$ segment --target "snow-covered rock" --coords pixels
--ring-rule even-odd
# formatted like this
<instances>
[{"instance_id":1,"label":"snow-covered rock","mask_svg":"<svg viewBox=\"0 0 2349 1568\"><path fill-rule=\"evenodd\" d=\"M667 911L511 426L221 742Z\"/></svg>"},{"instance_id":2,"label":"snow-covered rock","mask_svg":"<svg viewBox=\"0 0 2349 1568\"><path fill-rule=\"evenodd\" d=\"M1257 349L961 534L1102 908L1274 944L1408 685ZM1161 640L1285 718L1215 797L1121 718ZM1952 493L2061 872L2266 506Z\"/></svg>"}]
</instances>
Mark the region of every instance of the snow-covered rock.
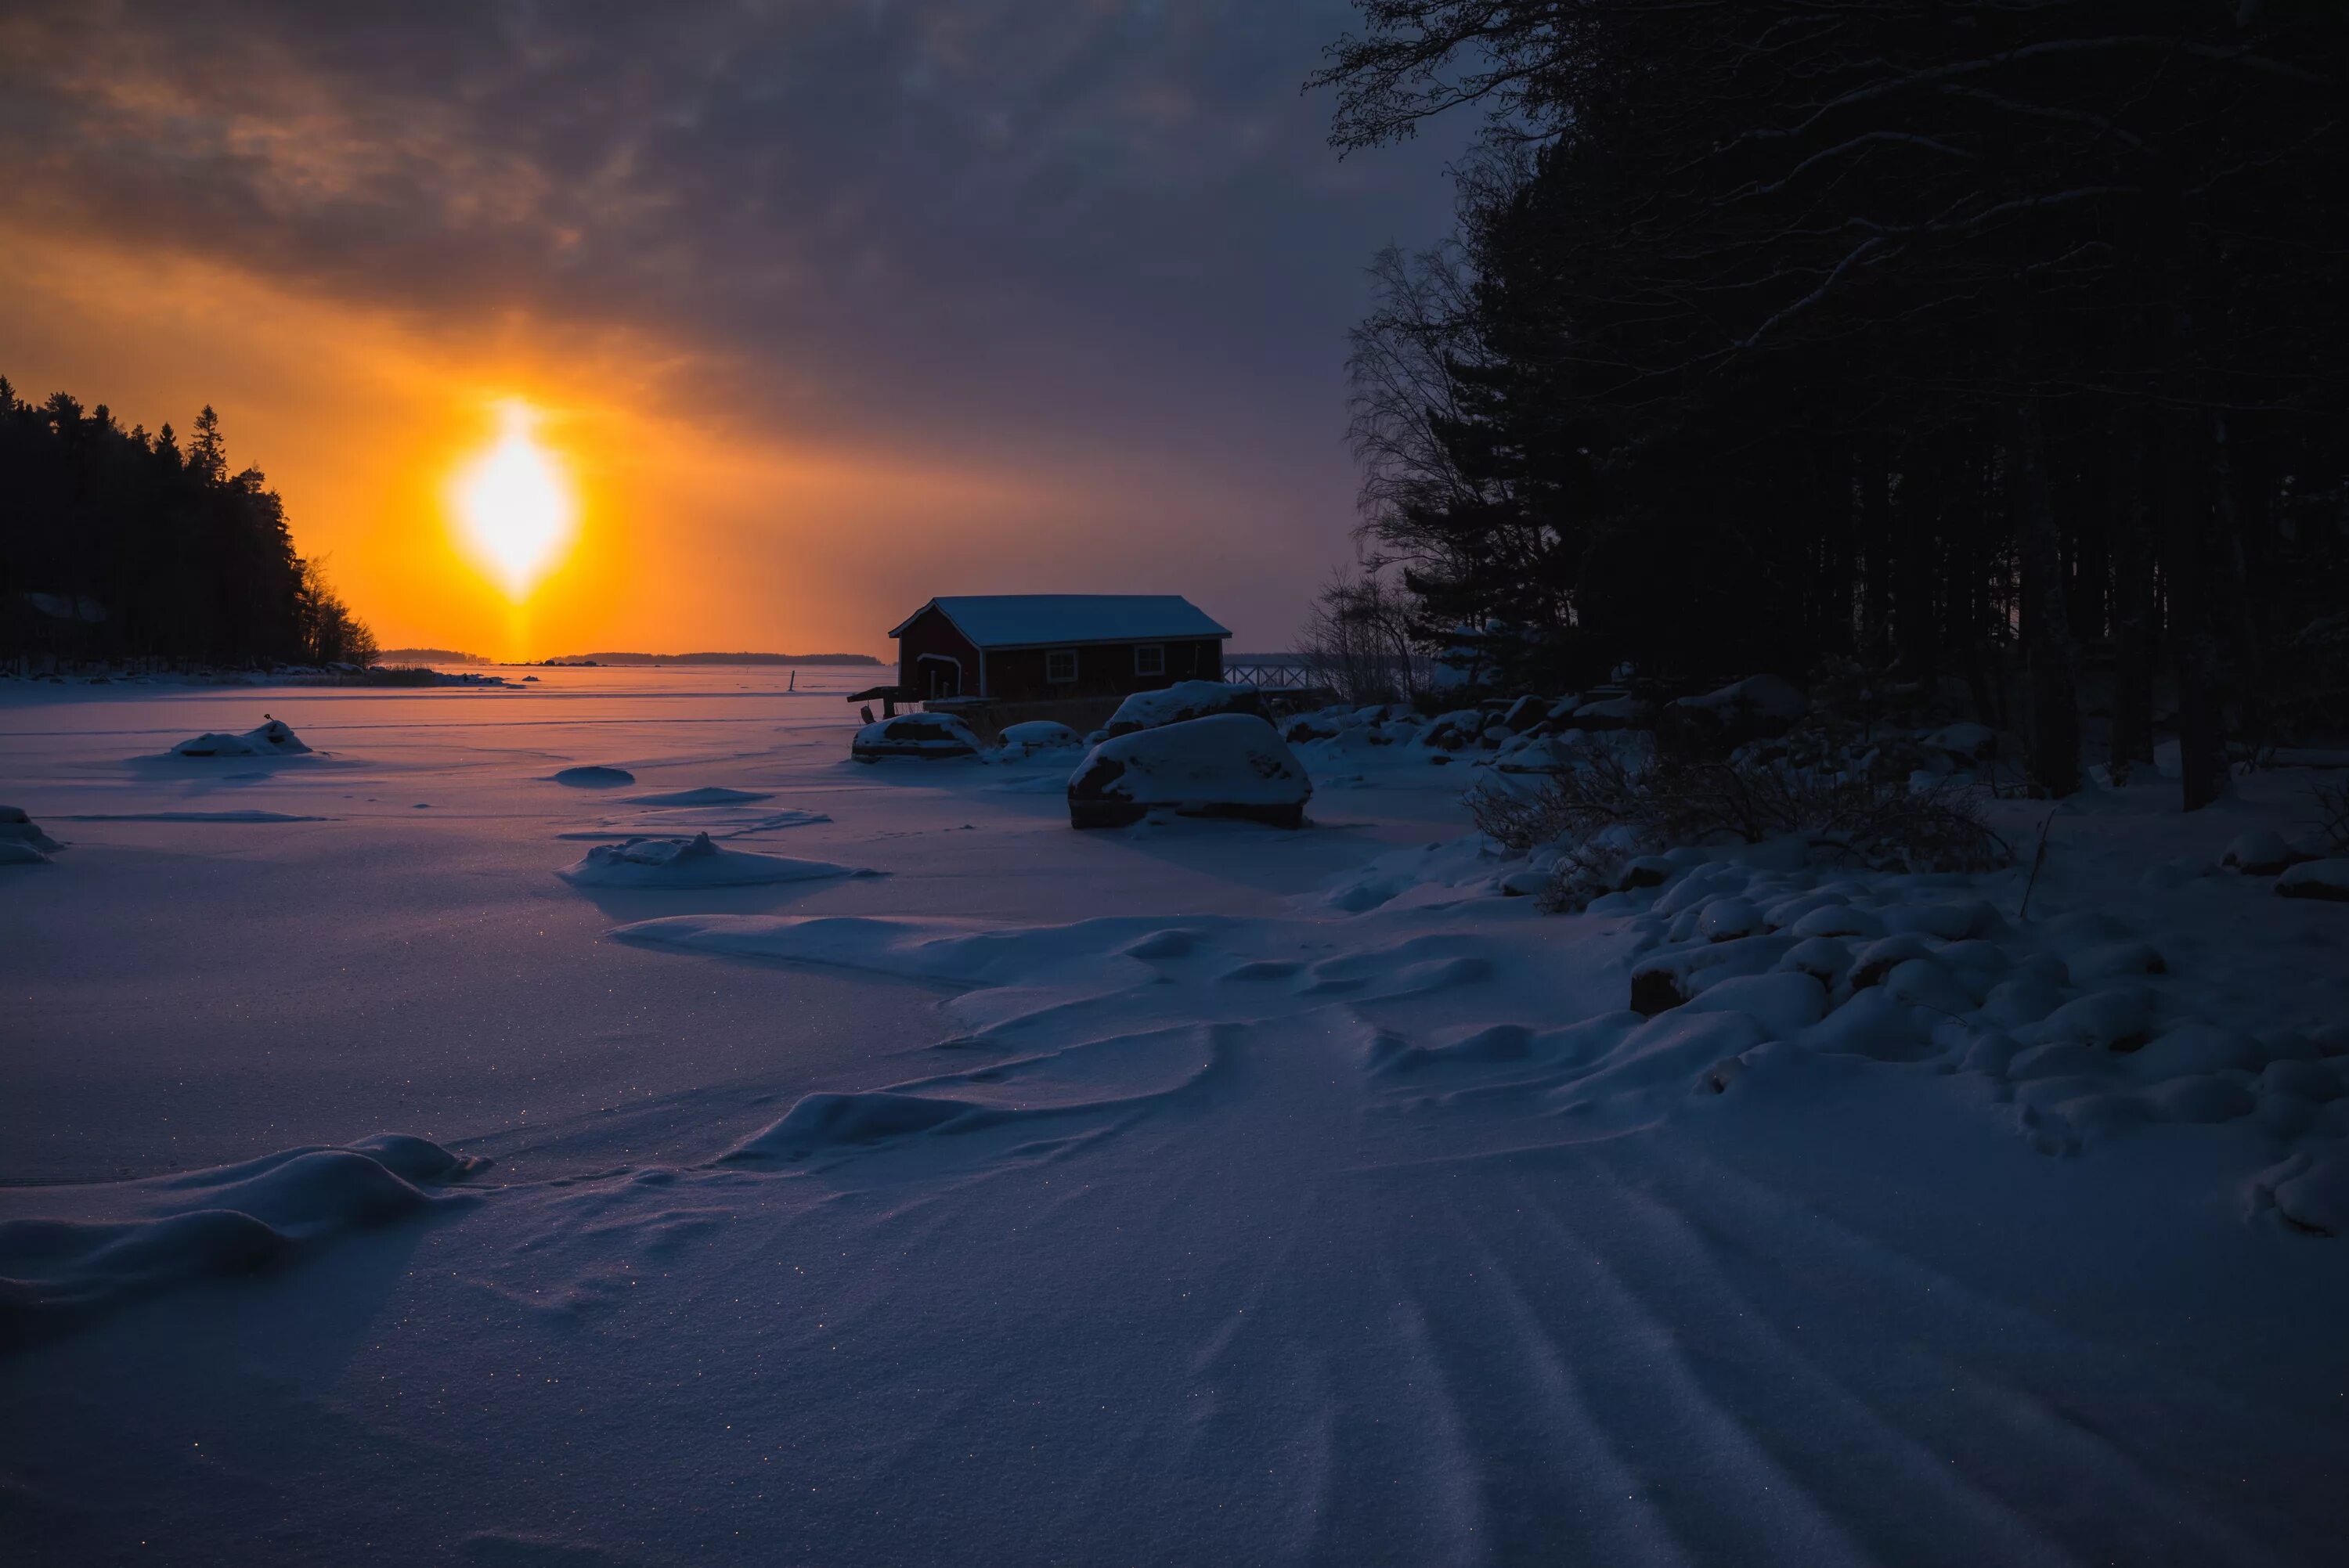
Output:
<instances>
[{"instance_id":1,"label":"snow-covered rock","mask_svg":"<svg viewBox=\"0 0 2349 1568\"><path fill-rule=\"evenodd\" d=\"M623 787L636 783L635 775L625 769L602 765L579 765L563 769L549 776L550 780L569 788L598 789Z\"/></svg>"},{"instance_id":2,"label":"snow-covered rock","mask_svg":"<svg viewBox=\"0 0 2349 1568\"><path fill-rule=\"evenodd\" d=\"M1651 727L1654 721L1655 708L1653 704L1638 697L1624 696L1604 698L1586 703L1575 710L1571 719L1576 727L1588 730L1599 731Z\"/></svg>"},{"instance_id":3,"label":"snow-covered rock","mask_svg":"<svg viewBox=\"0 0 2349 1568\"><path fill-rule=\"evenodd\" d=\"M999 736L1002 749L1006 755L1023 757L1048 752L1079 749L1083 746L1082 738L1069 726L1050 720L1030 720L1005 727Z\"/></svg>"},{"instance_id":4,"label":"snow-covered rock","mask_svg":"<svg viewBox=\"0 0 2349 1568\"><path fill-rule=\"evenodd\" d=\"M2282 896L2349 903L2349 857L2303 861L2284 871L2276 882L2275 890Z\"/></svg>"},{"instance_id":5,"label":"snow-covered rock","mask_svg":"<svg viewBox=\"0 0 2349 1568\"><path fill-rule=\"evenodd\" d=\"M1288 827L1300 827L1312 788L1306 771L1268 721L1252 714L1223 713L1110 738L1091 750L1071 778L1068 794L1072 824L1081 828L1122 825L1140 820L1152 808L1170 809L1185 814L1237 816Z\"/></svg>"},{"instance_id":6,"label":"snow-covered rock","mask_svg":"<svg viewBox=\"0 0 2349 1568\"><path fill-rule=\"evenodd\" d=\"M2278 832L2270 827L2248 830L2232 841L2221 856L2220 866L2255 876L2276 876L2308 857L2294 851Z\"/></svg>"},{"instance_id":7,"label":"snow-covered rock","mask_svg":"<svg viewBox=\"0 0 2349 1568\"><path fill-rule=\"evenodd\" d=\"M269 755L286 756L306 754L312 750L287 724L271 717L252 730L239 734L209 732L186 739L171 748L174 755L190 758L231 758Z\"/></svg>"},{"instance_id":8,"label":"snow-covered rock","mask_svg":"<svg viewBox=\"0 0 2349 1568\"><path fill-rule=\"evenodd\" d=\"M1783 734L1809 710L1804 692L1778 676L1761 674L1709 693L1680 698L1665 705L1655 717L1659 743L1667 752L1685 756L1720 752L1752 740Z\"/></svg>"},{"instance_id":9,"label":"snow-covered rock","mask_svg":"<svg viewBox=\"0 0 2349 1568\"><path fill-rule=\"evenodd\" d=\"M40 829L22 808L0 805L0 863L32 863L46 860L48 854L61 848L61 844Z\"/></svg>"},{"instance_id":10,"label":"snow-covered rock","mask_svg":"<svg viewBox=\"0 0 2349 1568\"><path fill-rule=\"evenodd\" d=\"M723 787L701 787L686 789L625 798L622 803L661 809L687 809L745 804L772 799L771 792L745 790Z\"/></svg>"},{"instance_id":11,"label":"snow-covered rock","mask_svg":"<svg viewBox=\"0 0 2349 1568\"><path fill-rule=\"evenodd\" d=\"M1124 698L1103 728L1111 738L1229 711L1261 716L1261 697L1253 689L1214 681L1195 680L1178 682L1158 690L1134 693Z\"/></svg>"},{"instance_id":12,"label":"snow-covered rock","mask_svg":"<svg viewBox=\"0 0 2349 1568\"><path fill-rule=\"evenodd\" d=\"M864 868L730 850L715 843L705 831L689 838L641 838L591 848L582 860L556 873L576 886L684 889L764 884L870 875Z\"/></svg>"},{"instance_id":13,"label":"snow-covered rock","mask_svg":"<svg viewBox=\"0 0 2349 1568\"><path fill-rule=\"evenodd\" d=\"M857 760L872 762L888 758L947 758L976 756L980 747L975 735L962 719L948 714L923 713L899 716L860 727L852 742L852 756Z\"/></svg>"}]
</instances>

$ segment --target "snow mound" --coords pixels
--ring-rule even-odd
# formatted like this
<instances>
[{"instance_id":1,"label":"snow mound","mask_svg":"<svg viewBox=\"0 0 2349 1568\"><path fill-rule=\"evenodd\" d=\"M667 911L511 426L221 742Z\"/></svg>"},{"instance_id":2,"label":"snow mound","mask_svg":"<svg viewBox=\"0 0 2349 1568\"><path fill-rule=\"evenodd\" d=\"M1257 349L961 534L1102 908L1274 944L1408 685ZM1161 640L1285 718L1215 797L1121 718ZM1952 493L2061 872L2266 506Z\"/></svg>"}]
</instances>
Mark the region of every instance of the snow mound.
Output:
<instances>
[{"instance_id":1,"label":"snow mound","mask_svg":"<svg viewBox=\"0 0 2349 1568\"><path fill-rule=\"evenodd\" d=\"M2349 1152L2335 1151L2320 1156L2302 1153L2264 1173L2257 1184L2286 1223L2302 1232L2328 1236L2349 1234Z\"/></svg>"},{"instance_id":2,"label":"snow mound","mask_svg":"<svg viewBox=\"0 0 2349 1568\"><path fill-rule=\"evenodd\" d=\"M703 787L675 791L623 798L623 803L651 808L692 808L749 803L772 799L771 792L751 791L722 787Z\"/></svg>"},{"instance_id":3,"label":"snow mound","mask_svg":"<svg viewBox=\"0 0 2349 1568\"><path fill-rule=\"evenodd\" d=\"M1250 713L1223 713L1112 737L1090 751L1069 781L1068 792L1072 823L1079 827L1120 826L1138 820L1154 807L1189 814L1238 816L1289 827L1300 826L1312 789L1305 770L1268 722Z\"/></svg>"},{"instance_id":4,"label":"snow mound","mask_svg":"<svg viewBox=\"0 0 2349 1568\"><path fill-rule=\"evenodd\" d=\"M567 787L584 789L608 789L626 786L636 782L634 774L621 768L599 765L581 765L563 769L549 776L549 780Z\"/></svg>"},{"instance_id":5,"label":"snow mound","mask_svg":"<svg viewBox=\"0 0 2349 1568\"><path fill-rule=\"evenodd\" d=\"M636 838L591 848L582 860L556 873L576 886L687 889L775 883L873 875L869 870L833 863L729 850L714 842L706 831L690 838Z\"/></svg>"},{"instance_id":6,"label":"snow mound","mask_svg":"<svg viewBox=\"0 0 2349 1568\"><path fill-rule=\"evenodd\" d=\"M1181 681L1157 690L1135 693L1123 699L1104 727L1106 736L1112 738L1225 713L1261 714L1261 699L1249 688L1228 686L1219 681Z\"/></svg>"},{"instance_id":7,"label":"snow mound","mask_svg":"<svg viewBox=\"0 0 2349 1568\"><path fill-rule=\"evenodd\" d=\"M411 1135L381 1134L344 1146L309 1146L215 1170L109 1186L49 1189L36 1200L67 1213L0 1222L0 1348L64 1331L110 1305L199 1279L251 1273L352 1231L391 1223L462 1196L428 1191L428 1186L463 1180L489 1164Z\"/></svg>"},{"instance_id":8,"label":"snow mound","mask_svg":"<svg viewBox=\"0 0 2349 1568\"><path fill-rule=\"evenodd\" d=\"M274 718L266 718L261 726L242 734L207 732L179 743L171 749L172 755L189 758L240 758L260 756L287 756L307 754L313 751L289 726Z\"/></svg>"}]
</instances>

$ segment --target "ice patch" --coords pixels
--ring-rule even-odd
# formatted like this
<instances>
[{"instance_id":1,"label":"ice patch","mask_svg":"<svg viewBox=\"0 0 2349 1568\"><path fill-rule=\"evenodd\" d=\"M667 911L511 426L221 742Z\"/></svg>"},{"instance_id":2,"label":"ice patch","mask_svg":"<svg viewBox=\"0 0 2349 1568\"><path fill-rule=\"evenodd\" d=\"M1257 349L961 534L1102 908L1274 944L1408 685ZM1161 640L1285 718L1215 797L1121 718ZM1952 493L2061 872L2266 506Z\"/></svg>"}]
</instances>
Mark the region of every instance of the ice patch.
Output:
<instances>
[{"instance_id":1,"label":"ice patch","mask_svg":"<svg viewBox=\"0 0 2349 1568\"><path fill-rule=\"evenodd\" d=\"M624 769L600 765L580 765L563 769L547 777L547 780L572 788L598 789L623 787L636 782L635 775Z\"/></svg>"}]
</instances>

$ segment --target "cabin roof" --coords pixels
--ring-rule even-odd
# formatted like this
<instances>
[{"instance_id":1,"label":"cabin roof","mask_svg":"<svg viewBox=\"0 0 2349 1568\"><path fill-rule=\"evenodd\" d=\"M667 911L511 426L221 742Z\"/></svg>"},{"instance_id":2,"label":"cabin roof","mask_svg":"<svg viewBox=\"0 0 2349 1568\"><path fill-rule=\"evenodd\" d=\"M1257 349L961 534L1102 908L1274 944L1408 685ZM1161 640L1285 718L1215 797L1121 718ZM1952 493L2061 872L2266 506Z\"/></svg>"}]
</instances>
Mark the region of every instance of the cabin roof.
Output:
<instances>
[{"instance_id":1,"label":"cabin roof","mask_svg":"<svg viewBox=\"0 0 2349 1568\"><path fill-rule=\"evenodd\" d=\"M991 649L1229 637L1233 634L1180 595L1035 594L935 597L889 633L897 638L926 611L936 607L974 647Z\"/></svg>"}]
</instances>

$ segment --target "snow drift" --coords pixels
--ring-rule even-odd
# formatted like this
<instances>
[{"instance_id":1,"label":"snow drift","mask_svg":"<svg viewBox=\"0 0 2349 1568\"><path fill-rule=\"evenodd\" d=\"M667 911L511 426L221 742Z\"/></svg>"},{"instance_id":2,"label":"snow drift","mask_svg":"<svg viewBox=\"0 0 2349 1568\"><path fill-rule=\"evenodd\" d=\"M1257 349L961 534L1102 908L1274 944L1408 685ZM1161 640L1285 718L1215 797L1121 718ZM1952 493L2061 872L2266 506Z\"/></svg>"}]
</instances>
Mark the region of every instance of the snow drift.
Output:
<instances>
[{"instance_id":1,"label":"snow drift","mask_svg":"<svg viewBox=\"0 0 2349 1568\"><path fill-rule=\"evenodd\" d=\"M411 1135L380 1134L344 1146L307 1146L221 1169L103 1187L52 1189L36 1201L65 1212L57 1217L13 1219L0 1223L0 1349L58 1332L112 1305L195 1280L255 1272L351 1231L390 1223L463 1197L427 1190L471 1176L489 1163Z\"/></svg>"}]
</instances>

